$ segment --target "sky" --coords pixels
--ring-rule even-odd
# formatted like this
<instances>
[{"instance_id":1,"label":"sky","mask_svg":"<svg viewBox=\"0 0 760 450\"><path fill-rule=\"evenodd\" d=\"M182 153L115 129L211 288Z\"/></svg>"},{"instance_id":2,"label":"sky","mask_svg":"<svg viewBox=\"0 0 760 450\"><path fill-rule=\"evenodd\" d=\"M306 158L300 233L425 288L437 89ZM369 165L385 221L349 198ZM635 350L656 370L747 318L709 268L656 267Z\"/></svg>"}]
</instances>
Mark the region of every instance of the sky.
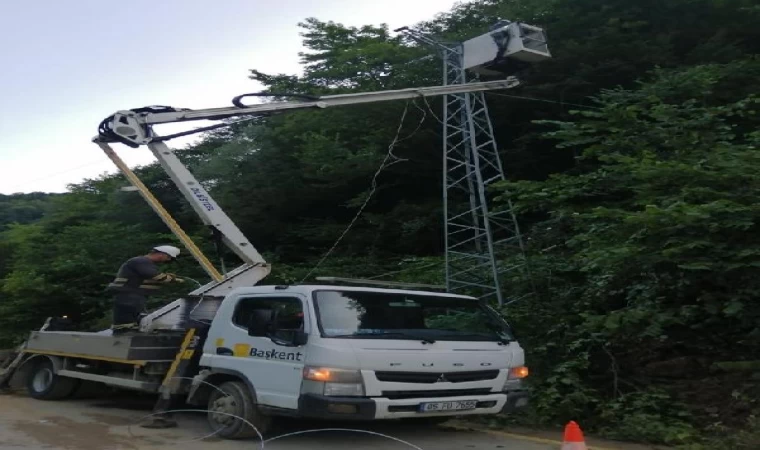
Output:
<instances>
[{"instance_id":1,"label":"sky","mask_svg":"<svg viewBox=\"0 0 760 450\"><path fill-rule=\"evenodd\" d=\"M262 90L262 86L246 77L250 68L267 73L300 73L298 52L303 50L297 24L309 16L353 26L387 23L392 29L433 18L437 13L447 11L457 2L453 0L244 0L132 0L124 3L87 0L4 0L0 4L0 194L23 192L66 192L66 185L116 171L112 164L92 141L100 121L116 111L152 105L166 105L193 109L226 106L235 95ZM134 149L115 143L116 152L131 166L149 163L154 159L147 148ZM191 128L198 124L177 124L156 128L160 135ZM169 141L170 146L182 147L193 138Z\"/></svg>"}]
</instances>

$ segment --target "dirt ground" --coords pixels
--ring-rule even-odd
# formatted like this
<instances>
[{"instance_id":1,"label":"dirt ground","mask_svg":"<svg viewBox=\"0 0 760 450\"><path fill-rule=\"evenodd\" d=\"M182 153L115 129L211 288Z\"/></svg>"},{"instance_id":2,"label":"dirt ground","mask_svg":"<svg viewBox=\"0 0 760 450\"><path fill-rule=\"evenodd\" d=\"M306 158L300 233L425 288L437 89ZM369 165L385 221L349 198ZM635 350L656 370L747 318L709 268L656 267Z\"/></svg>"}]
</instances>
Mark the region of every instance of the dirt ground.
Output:
<instances>
[{"instance_id":1,"label":"dirt ground","mask_svg":"<svg viewBox=\"0 0 760 450\"><path fill-rule=\"evenodd\" d=\"M20 394L0 395L0 449L7 450L49 449L54 450L148 450L183 450L208 449L211 445L216 450L262 448L261 440L233 441L221 440L213 437L201 439L210 432L204 414L185 413L177 416L178 428L159 430L141 428L137 425L143 417L151 413L152 399L135 397L113 398L100 398L54 402L37 401ZM427 450L556 450L560 448L561 436L532 435L466 430L454 425L437 427L388 422L379 424L337 423L289 421L284 423L278 437L264 443L262 447L271 450L313 449L318 450L366 449L376 450L413 448ZM600 450L641 450L645 447L596 442L591 439L590 446ZM354 428L364 432L334 430ZM312 431L331 427L332 431ZM289 433L304 433L290 436L283 436ZM384 437L371 433L384 434L391 437Z\"/></svg>"}]
</instances>

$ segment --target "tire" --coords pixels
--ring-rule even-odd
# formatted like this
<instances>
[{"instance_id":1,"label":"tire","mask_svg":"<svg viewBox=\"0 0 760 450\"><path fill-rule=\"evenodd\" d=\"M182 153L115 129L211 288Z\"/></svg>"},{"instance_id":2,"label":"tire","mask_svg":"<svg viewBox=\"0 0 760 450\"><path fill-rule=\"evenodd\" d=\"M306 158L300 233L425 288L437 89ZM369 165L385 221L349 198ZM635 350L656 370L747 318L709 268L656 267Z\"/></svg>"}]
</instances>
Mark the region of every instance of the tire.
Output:
<instances>
[{"instance_id":1,"label":"tire","mask_svg":"<svg viewBox=\"0 0 760 450\"><path fill-rule=\"evenodd\" d=\"M226 439L242 439L254 437L258 437L258 433L243 421L232 416L241 417L255 426L263 436L271 430L272 419L260 412L253 394L243 382L235 381L222 383L217 389L213 389L208 400L208 421L216 436Z\"/></svg>"},{"instance_id":2,"label":"tire","mask_svg":"<svg viewBox=\"0 0 760 450\"><path fill-rule=\"evenodd\" d=\"M54 367L52 361L47 358L41 358L41 360L35 364L28 373L26 386L28 393L31 397L40 400L59 400L71 396L79 386L79 380L59 376L54 373Z\"/></svg>"}]
</instances>

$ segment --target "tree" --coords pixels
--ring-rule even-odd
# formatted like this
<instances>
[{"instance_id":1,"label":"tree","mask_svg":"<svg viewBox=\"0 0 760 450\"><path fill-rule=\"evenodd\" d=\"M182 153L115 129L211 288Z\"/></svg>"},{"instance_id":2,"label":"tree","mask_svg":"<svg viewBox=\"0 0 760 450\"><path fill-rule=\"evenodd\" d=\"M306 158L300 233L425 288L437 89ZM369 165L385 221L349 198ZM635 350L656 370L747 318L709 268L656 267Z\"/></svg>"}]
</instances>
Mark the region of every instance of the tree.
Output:
<instances>
[{"instance_id":1,"label":"tree","mask_svg":"<svg viewBox=\"0 0 760 450\"><path fill-rule=\"evenodd\" d=\"M591 410L593 417L636 425L614 429L621 437L640 432L641 421L655 414L668 426L651 429L650 439L682 443L695 435L682 421L682 411L664 408L673 399L690 404L692 413L706 417L712 405L693 403L692 393L681 382L668 390L670 396L658 392L668 385L656 382L657 376L686 380L708 372L715 363L760 354L760 307L755 300L760 290L755 274L760 264L760 241L757 237L760 209L755 203L760 187L756 173L760 163L758 123L760 59L751 58L722 65L703 65L684 70L660 70L637 90L612 89L599 96L599 110L579 112L573 122L543 122L558 128L547 135L559 142L559 151L576 150L580 155L575 171L540 182L516 182L503 185L522 213L538 219L528 232L533 269L543 294L541 299L509 310L526 327L549 324L530 336L530 347L544 383L536 389L540 412L561 420ZM756 382L742 387L742 391L754 396L760 388ZM642 392L651 395L642 403ZM522 280L522 290L531 288Z\"/></svg>"},{"instance_id":2,"label":"tree","mask_svg":"<svg viewBox=\"0 0 760 450\"><path fill-rule=\"evenodd\" d=\"M623 438L647 430L646 440L675 443L695 440L699 430L717 421L709 407L739 421L757 407L756 382L710 372L716 368L752 366L744 355L757 354L757 244L756 173L759 10L751 0L674 0L669 2L608 0L483 0L463 3L415 27L444 39L461 40L484 33L500 17L540 25L547 29L553 58L518 72L523 84L513 91L486 94L508 180L498 192L515 198L528 244L533 279L504 279L506 293L522 299L504 311L515 325L533 371L533 424L556 424L579 417L590 428ZM179 155L274 267L269 282L297 283L310 273L442 283L442 257L440 99L306 111L255 118L209 134ZM123 260L171 239L165 226L136 194L119 190L127 183L119 176L106 176L73 185L67 195L0 196L0 341L10 344L53 313L77 316L83 328L96 329L108 320L109 299L100 292ZM426 57L432 51L389 31L386 25L349 26L307 18L303 23L303 75L251 73L275 102L297 95L320 95L440 84L440 61ZM187 232L214 255L208 232L157 164L136 171ZM188 257L175 271L205 281L205 276ZM312 272L327 250L333 253ZM156 302L172 299L169 291Z\"/></svg>"}]
</instances>

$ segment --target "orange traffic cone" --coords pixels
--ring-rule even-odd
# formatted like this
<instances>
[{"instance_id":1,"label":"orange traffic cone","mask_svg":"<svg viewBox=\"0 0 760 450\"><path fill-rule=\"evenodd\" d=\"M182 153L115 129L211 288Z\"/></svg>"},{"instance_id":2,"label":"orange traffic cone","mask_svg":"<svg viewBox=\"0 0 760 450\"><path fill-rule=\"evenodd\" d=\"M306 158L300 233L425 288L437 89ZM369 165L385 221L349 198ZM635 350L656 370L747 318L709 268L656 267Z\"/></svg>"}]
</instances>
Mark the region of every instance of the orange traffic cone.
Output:
<instances>
[{"instance_id":1,"label":"orange traffic cone","mask_svg":"<svg viewBox=\"0 0 760 450\"><path fill-rule=\"evenodd\" d=\"M562 450L587 450L583 434L578 424L574 421L570 421L565 427L563 443L561 449Z\"/></svg>"}]
</instances>

